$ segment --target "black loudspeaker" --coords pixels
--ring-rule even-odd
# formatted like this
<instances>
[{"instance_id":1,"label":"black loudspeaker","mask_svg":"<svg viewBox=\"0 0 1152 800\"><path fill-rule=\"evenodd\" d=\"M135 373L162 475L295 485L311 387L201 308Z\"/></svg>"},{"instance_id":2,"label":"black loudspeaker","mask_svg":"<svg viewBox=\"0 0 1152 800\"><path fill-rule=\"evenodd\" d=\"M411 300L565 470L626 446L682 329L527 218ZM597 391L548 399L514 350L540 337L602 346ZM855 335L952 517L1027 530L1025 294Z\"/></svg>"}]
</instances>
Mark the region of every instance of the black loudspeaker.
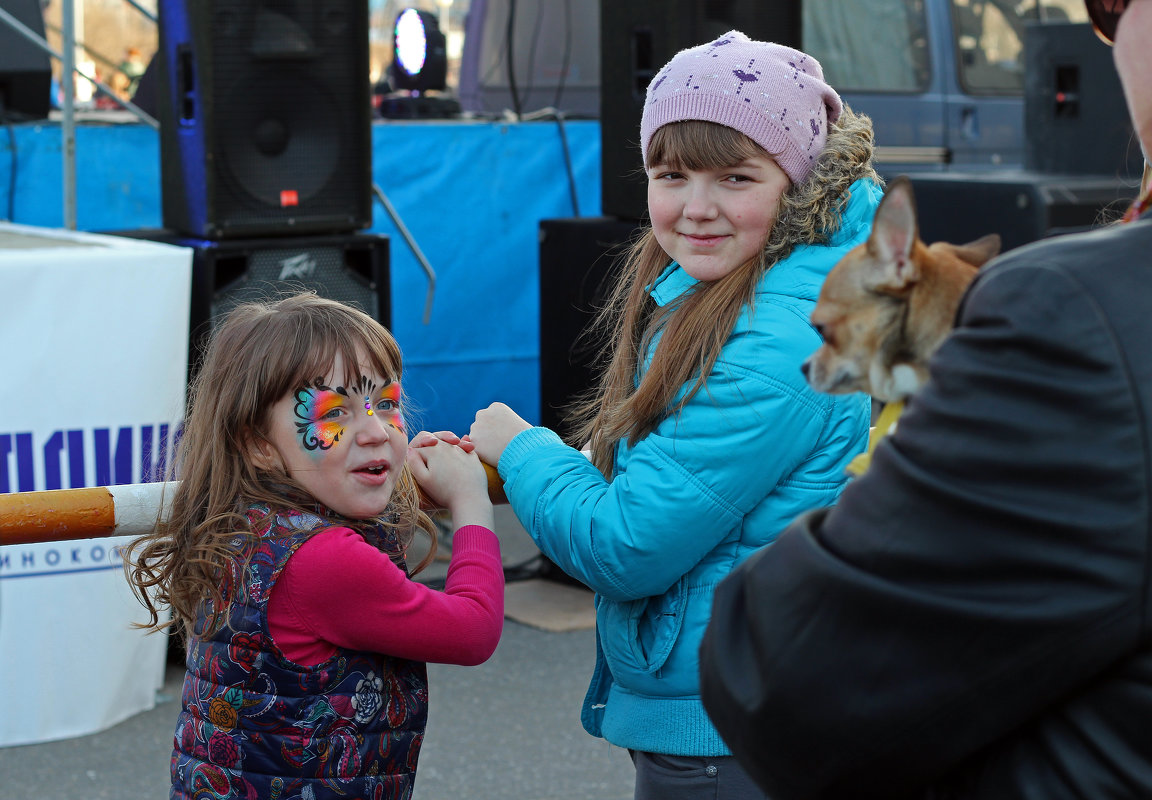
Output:
<instances>
[{"instance_id":1,"label":"black loudspeaker","mask_svg":"<svg viewBox=\"0 0 1152 800\"><path fill-rule=\"evenodd\" d=\"M51 69L48 55L0 19L0 121L42 119L48 116L51 103ZM40 0L4 0L2 7L17 20L42 39L45 33Z\"/></svg>"},{"instance_id":2,"label":"black loudspeaker","mask_svg":"<svg viewBox=\"0 0 1152 800\"><path fill-rule=\"evenodd\" d=\"M321 296L357 307L387 327L391 328L390 277L390 242L387 236L363 233L332 234L324 236L274 237L228 240L205 240L188 238L172 230L140 229L105 233L189 247L193 250L192 292L190 310L189 378L194 374L204 347L216 321L240 302L266 299L305 290L313 290Z\"/></svg>"},{"instance_id":3,"label":"black loudspeaker","mask_svg":"<svg viewBox=\"0 0 1152 800\"><path fill-rule=\"evenodd\" d=\"M752 38L800 47L800 3L765 3L754 0L600 0L600 92L602 214L638 221L647 215L646 184L639 148L639 131L646 89L653 76L680 50L708 42L736 28Z\"/></svg>"},{"instance_id":4,"label":"black loudspeaker","mask_svg":"<svg viewBox=\"0 0 1152 800\"><path fill-rule=\"evenodd\" d=\"M1111 49L1097 37L1088 23L1028 24L1025 33L1025 96L1026 168L1042 172L1076 174L1099 174L1138 179L1142 172L1143 158L1138 140L1134 136L1122 88L1113 62Z\"/></svg>"},{"instance_id":5,"label":"black loudspeaker","mask_svg":"<svg viewBox=\"0 0 1152 800\"><path fill-rule=\"evenodd\" d=\"M389 238L381 235L354 233L323 236L189 242L194 250L192 299L190 324L193 347L199 347L220 317L242 302L262 299L300 290L313 290L321 296L357 307L387 327L391 328ZM189 352L198 355L198 348Z\"/></svg>"},{"instance_id":6,"label":"black loudspeaker","mask_svg":"<svg viewBox=\"0 0 1152 800\"><path fill-rule=\"evenodd\" d=\"M367 0L300 0L254 3L247 0L159 0L158 117L160 121L163 227L190 235L217 239L350 231L370 225L372 208L370 103Z\"/></svg>"},{"instance_id":7,"label":"black loudspeaker","mask_svg":"<svg viewBox=\"0 0 1152 800\"><path fill-rule=\"evenodd\" d=\"M1110 175L1059 175L1020 171L1003 173L910 173L916 200L920 235L925 242L946 241L959 244L972 241L988 233L1000 233L1003 251L1046 237L1083 231L1095 226L1119 219L1138 191L1136 182L1126 188Z\"/></svg>"},{"instance_id":8,"label":"black loudspeaker","mask_svg":"<svg viewBox=\"0 0 1152 800\"><path fill-rule=\"evenodd\" d=\"M634 222L603 217L544 220L540 223L540 273L539 277L541 425L566 434L564 420L566 408L593 385L596 375L594 364L602 342L594 337L582 337L616 274L615 268L637 229Z\"/></svg>"}]
</instances>

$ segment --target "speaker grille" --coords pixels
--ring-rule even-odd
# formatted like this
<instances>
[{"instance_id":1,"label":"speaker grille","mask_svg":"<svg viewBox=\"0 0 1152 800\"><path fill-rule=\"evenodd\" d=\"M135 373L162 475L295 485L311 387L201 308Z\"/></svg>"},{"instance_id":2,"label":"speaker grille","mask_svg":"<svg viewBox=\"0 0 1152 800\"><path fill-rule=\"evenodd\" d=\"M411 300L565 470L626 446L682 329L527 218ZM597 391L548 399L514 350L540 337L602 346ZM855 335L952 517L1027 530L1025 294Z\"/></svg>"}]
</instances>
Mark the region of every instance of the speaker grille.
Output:
<instances>
[{"instance_id":1,"label":"speaker grille","mask_svg":"<svg viewBox=\"0 0 1152 800\"><path fill-rule=\"evenodd\" d=\"M271 298L303 290L315 290L320 296L353 305L379 321L381 311L377 289L370 277L356 271L355 264L346 262L347 251L343 247L319 245L305 248L288 246L261 250L238 256L221 255L216 262L217 291L213 295L210 314L214 328L216 320L240 303Z\"/></svg>"},{"instance_id":2,"label":"speaker grille","mask_svg":"<svg viewBox=\"0 0 1152 800\"><path fill-rule=\"evenodd\" d=\"M239 222L246 216L261 218L274 208L273 219L283 213L284 192L294 192L294 201L308 209L308 214L338 214L346 204L341 195L351 188L338 172L342 139L349 133L347 125L341 123L341 110L337 102L300 68L278 73L270 68L257 71L251 82L236 81L221 95L222 101L218 119L221 129L220 179L234 190L221 198L220 213ZM253 87L259 87L258 98L252 98Z\"/></svg>"},{"instance_id":3,"label":"speaker grille","mask_svg":"<svg viewBox=\"0 0 1152 800\"><path fill-rule=\"evenodd\" d=\"M371 224L371 105L368 70L367 0L218 0L211 2L160 0L160 30L163 98L160 107L165 228L216 239L351 231Z\"/></svg>"},{"instance_id":4,"label":"speaker grille","mask_svg":"<svg viewBox=\"0 0 1152 800\"><path fill-rule=\"evenodd\" d=\"M1025 49L1025 168L1047 173L1114 175L1137 182L1142 172L1143 158L1138 141L1133 133L1122 87L1114 67L1110 48L1099 40L1088 23L1051 23L1026 26L1024 37Z\"/></svg>"},{"instance_id":5,"label":"speaker grille","mask_svg":"<svg viewBox=\"0 0 1152 800\"><path fill-rule=\"evenodd\" d=\"M367 109L371 100L355 91L362 81L358 72L367 69L366 61L349 55L358 51L352 44L364 34L350 31L350 0L329 0L313 3L270 3L256 9L250 1L217 3L212 22L214 49L211 80L214 88L214 121L219 139L218 179L232 191L220 193L218 215L236 225L283 222L302 210L311 218L348 218L348 196L356 197L367 177L348 158L349 151L368 147L358 129L366 115L349 106L357 101Z\"/></svg>"}]
</instances>

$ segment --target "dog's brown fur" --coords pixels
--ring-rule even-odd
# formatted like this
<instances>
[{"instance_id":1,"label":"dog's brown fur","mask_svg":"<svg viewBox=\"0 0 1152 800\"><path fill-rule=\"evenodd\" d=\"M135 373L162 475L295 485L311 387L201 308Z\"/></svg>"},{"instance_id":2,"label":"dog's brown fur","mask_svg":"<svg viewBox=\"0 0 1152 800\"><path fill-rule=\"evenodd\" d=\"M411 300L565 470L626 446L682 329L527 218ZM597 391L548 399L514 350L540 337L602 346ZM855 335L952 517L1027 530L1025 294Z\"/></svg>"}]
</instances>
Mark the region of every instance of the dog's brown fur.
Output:
<instances>
[{"instance_id":1,"label":"dog's brown fur","mask_svg":"<svg viewBox=\"0 0 1152 800\"><path fill-rule=\"evenodd\" d=\"M884 402L897 402L914 393L927 379L927 361L951 330L959 301L981 266L1000 251L1000 237L993 233L963 246L940 242L927 245L919 239L914 197L909 179L900 176L891 182L877 210L870 238L846 254L826 278L810 320L825 342L802 366L809 383L816 391L835 394L862 391Z\"/></svg>"}]
</instances>

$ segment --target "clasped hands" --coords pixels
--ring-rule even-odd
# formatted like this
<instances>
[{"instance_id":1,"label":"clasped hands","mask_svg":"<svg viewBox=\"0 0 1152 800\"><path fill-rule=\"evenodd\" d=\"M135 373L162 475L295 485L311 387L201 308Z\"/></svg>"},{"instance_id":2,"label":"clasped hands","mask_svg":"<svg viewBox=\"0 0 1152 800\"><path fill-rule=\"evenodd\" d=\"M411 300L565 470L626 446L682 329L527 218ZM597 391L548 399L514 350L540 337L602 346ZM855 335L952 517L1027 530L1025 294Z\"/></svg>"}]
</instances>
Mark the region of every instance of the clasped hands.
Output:
<instances>
[{"instance_id":1,"label":"clasped hands","mask_svg":"<svg viewBox=\"0 0 1152 800\"><path fill-rule=\"evenodd\" d=\"M532 426L503 403L494 403L478 412L468 434L460 436L451 431L419 432L410 442L410 448L433 446L440 442L457 446L469 453L475 452L483 463L495 467L506 447L516 435Z\"/></svg>"},{"instance_id":2,"label":"clasped hands","mask_svg":"<svg viewBox=\"0 0 1152 800\"><path fill-rule=\"evenodd\" d=\"M516 435L532 426L503 403L493 403L488 408L478 411L468 434L460 436L451 431L419 431L409 443L409 463L415 462L419 465L427 465L429 449L442 444L458 448L457 453L475 454L483 465L487 476L487 488L490 499L497 504L507 502L496 467L505 448ZM421 470L420 479L427 471Z\"/></svg>"}]
</instances>

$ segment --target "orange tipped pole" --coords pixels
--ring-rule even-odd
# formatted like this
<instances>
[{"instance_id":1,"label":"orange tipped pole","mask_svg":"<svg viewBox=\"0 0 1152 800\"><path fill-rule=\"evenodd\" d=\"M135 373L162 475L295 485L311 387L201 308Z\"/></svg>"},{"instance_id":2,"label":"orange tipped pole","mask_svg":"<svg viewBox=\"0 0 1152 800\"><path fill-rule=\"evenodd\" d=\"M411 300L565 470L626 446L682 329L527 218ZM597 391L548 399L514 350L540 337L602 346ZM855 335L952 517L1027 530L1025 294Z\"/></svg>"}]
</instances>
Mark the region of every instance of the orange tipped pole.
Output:
<instances>
[{"instance_id":1,"label":"orange tipped pole","mask_svg":"<svg viewBox=\"0 0 1152 800\"><path fill-rule=\"evenodd\" d=\"M171 492L175 485L170 483L147 483L101 487L0 494L0 545L22 544L140 534L150 530L155 521L165 491Z\"/></svg>"},{"instance_id":2,"label":"orange tipped pole","mask_svg":"<svg viewBox=\"0 0 1152 800\"><path fill-rule=\"evenodd\" d=\"M152 530L163 502L170 499L176 488L176 482L118 485L114 486L25 492L0 494L0 546L142 534ZM495 504L507 504L502 481L496 469L484 463L490 500Z\"/></svg>"},{"instance_id":3,"label":"orange tipped pole","mask_svg":"<svg viewBox=\"0 0 1152 800\"><path fill-rule=\"evenodd\" d=\"M18 493L0 495L0 545L21 544L50 541L93 538L111 535L115 528L115 506L113 496L106 487Z\"/></svg>"}]
</instances>

